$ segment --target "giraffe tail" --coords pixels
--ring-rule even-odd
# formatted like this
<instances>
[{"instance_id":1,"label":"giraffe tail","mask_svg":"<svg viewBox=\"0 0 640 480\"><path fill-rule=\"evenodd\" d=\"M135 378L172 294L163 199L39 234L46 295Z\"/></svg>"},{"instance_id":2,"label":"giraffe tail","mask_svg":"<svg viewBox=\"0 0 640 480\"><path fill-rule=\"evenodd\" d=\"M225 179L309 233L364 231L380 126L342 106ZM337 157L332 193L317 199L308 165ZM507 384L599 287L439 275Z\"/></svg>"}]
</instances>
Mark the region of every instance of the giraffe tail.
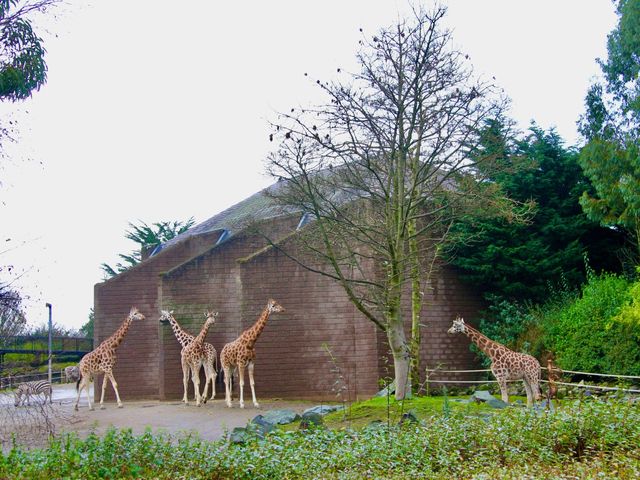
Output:
<instances>
[{"instance_id":1,"label":"giraffe tail","mask_svg":"<svg viewBox=\"0 0 640 480\"><path fill-rule=\"evenodd\" d=\"M79 386L82 379L82 374L80 371L79 376L79 377L76 383L76 388L77 392L79 390Z\"/></svg>"}]
</instances>

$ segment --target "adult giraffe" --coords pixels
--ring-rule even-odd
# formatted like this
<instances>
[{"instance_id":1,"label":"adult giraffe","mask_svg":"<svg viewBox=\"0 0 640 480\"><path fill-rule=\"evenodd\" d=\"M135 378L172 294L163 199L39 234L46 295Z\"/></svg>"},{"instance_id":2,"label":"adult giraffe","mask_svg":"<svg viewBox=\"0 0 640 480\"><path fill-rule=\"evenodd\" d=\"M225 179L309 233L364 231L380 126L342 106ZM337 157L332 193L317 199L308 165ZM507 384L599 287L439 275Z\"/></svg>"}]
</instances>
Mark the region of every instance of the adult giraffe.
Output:
<instances>
[{"instance_id":1,"label":"adult giraffe","mask_svg":"<svg viewBox=\"0 0 640 480\"><path fill-rule=\"evenodd\" d=\"M196 337L183 329L178 323L173 315L173 311L169 311L163 310L159 319L160 323L170 323L175 336L182 348L181 355L181 363L183 371L183 385L184 389L183 402L188 404L187 391L189 369L188 363L184 359L185 347L192 343ZM203 401L206 403L209 382L212 386L211 400L215 399L215 382L217 374L217 352L211 343L203 342L203 349L204 356L201 360L201 364L204 366L206 382L202 395Z\"/></svg>"},{"instance_id":2,"label":"adult giraffe","mask_svg":"<svg viewBox=\"0 0 640 480\"><path fill-rule=\"evenodd\" d=\"M508 380L523 380L527 397L527 405L532 407L534 400L541 400L540 386L541 366L537 359L529 355L513 351L501 344L490 339L464 322L463 318L457 316L448 332L449 334L462 333L468 336L473 343L491 359L491 370L499 384L502 398L505 403L509 401L507 385Z\"/></svg>"},{"instance_id":3,"label":"adult giraffe","mask_svg":"<svg viewBox=\"0 0 640 480\"><path fill-rule=\"evenodd\" d=\"M124 338L134 320L140 321L146 318L137 308L132 307L127 317L116 331L109 337L102 342L95 349L84 356L81 360L78 366L79 367L80 377L76 383L77 395L75 410L78 410L78 405L82 390L86 388L88 405L90 410L94 410L90 400L89 387L91 382L95 374L104 373L100 403L100 409L104 408L103 403L107 379L109 379L115 392L117 400L118 408L122 408L122 403L120 399L116 381L112 371L116 361L116 350Z\"/></svg>"},{"instance_id":4,"label":"adult giraffe","mask_svg":"<svg viewBox=\"0 0 640 480\"><path fill-rule=\"evenodd\" d=\"M231 376L237 366L239 377L240 398L239 402L240 408L244 408L243 390L244 386L244 368L247 367L248 371L254 407L259 408L259 405L256 399L254 383L254 365L256 356L255 349L255 344L259 336L264 328L271 313L283 312L285 309L274 300L270 299L255 324L250 328L246 330L234 341L226 344L223 348L220 355L220 362L224 371L225 391L225 400L228 407L231 408Z\"/></svg>"}]
</instances>

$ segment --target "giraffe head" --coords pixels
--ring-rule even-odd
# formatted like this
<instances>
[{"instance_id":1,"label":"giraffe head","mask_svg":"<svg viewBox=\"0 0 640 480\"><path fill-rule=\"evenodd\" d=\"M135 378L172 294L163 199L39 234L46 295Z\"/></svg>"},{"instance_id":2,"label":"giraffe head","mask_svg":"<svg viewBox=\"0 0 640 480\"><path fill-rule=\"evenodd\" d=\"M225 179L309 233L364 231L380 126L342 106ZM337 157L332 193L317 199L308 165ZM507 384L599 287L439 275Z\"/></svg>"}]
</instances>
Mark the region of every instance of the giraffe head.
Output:
<instances>
[{"instance_id":1,"label":"giraffe head","mask_svg":"<svg viewBox=\"0 0 640 480\"><path fill-rule=\"evenodd\" d=\"M463 318L459 316L453 321L453 324L448 331L449 334L462 333L465 331L465 323Z\"/></svg>"},{"instance_id":2,"label":"giraffe head","mask_svg":"<svg viewBox=\"0 0 640 480\"><path fill-rule=\"evenodd\" d=\"M132 320L136 320L140 321L145 319L145 317L136 307L132 307L129 314L128 318Z\"/></svg>"},{"instance_id":3,"label":"giraffe head","mask_svg":"<svg viewBox=\"0 0 640 480\"><path fill-rule=\"evenodd\" d=\"M208 323L210 327L214 324L218 316L218 312L215 312L207 311L204 315L206 319L206 323Z\"/></svg>"},{"instance_id":4,"label":"giraffe head","mask_svg":"<svg viewBox=\"0 0 640 480\"><path fill-rule=\"evenodd\" d=\"M267 306L269 313L274 313L283 312L284 308L273 299L269 299Z\"/></svg>"},{"instance_id":5,"label":"giraffe head","mask_svg":"<svg viewBox=\"0 0 640 480\"><path fill-rule=\"evenodd\" d=\"M172 318L173 320L173 310L171 311L162 310L161 313L159 320L160 323L165 324L169 323Z\"/></svg>"}]
</instances>

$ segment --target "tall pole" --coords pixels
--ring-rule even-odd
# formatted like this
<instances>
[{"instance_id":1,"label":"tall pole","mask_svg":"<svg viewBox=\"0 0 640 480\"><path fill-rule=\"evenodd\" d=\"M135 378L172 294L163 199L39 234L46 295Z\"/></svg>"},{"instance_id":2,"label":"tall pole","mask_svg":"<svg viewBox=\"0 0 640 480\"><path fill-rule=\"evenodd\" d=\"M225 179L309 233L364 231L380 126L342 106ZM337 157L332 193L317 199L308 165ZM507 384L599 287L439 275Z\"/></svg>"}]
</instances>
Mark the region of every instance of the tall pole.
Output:
<instances>
[{"instance_id":1,"label":"tall pole","mask_svg":"<svg viewBox=\"0 0 640 480\"><path fill-rule=\"evenodd\" d=\"M48 363L48 380L51 385L52 379L52 306L50 303L46 303L46 307L48 308Z\"/></svg>"}]
</instances>

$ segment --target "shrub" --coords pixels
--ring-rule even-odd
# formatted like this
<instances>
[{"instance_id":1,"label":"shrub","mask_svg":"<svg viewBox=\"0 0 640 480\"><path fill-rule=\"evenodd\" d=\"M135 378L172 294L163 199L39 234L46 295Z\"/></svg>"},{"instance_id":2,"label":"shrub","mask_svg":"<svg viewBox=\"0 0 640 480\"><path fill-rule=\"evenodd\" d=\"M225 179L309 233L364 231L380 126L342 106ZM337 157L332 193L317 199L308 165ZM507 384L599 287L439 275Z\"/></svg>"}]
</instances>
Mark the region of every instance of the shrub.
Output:
<instances>
[{"instance_id":1,"label":"shrub","mask_svg":"<svg viewBox=\"0 0 640 480\"><path fill-rule=\"evenodd\" d=\"M425 422L388 428L384 425L359 431L320 429L292 432L275 431L262 438L249 438L246 443L237 445L222 441L208 443L193 437L175 438L147 433L137 437L128 430L108 432L103 438L91 434L85 441L73 436L53 440L48 448L27 450L16 447L5 455L0 455L0 478L39 480L54 478L83 479L220 479L224 478L247 479L360 479L541 478L638 478L640 467L637 456L637 446L640 442L640 411L632 402L590 400L574 402L556 411L511 408L489 416L467 416L460 412L431 415Z\"/></svg>"},{"instance_id":2,"label":"shrub","mask_svg":"<svg viewBox=\"0 0 640 480\"><path fill-rule=\"evenodd\" d=\"M619 275L603 274L599 276L590 276L588 283L583 287L582 296L574 302L557 312L558 318L544 318L545 344L548 349L555 352L558 364L564 369L600 373L611 373L636 375L640 373L640 326L623 320L621 316L625 305L630 305L624 312L634 309L630 304L630 282Z\"/></svg>"}]
</instances>

